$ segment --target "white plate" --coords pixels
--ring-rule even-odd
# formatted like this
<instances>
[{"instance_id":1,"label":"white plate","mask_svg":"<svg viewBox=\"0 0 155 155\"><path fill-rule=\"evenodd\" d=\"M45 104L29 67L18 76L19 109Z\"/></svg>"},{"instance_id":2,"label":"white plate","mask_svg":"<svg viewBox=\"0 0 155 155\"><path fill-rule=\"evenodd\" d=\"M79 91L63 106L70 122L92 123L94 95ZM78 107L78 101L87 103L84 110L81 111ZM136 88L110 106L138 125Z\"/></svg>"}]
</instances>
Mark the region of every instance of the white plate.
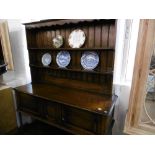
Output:
<instances>
[{"instance_id":1,"label":"white plate","mask_svg":"<svg viewBox=\"0 0 155 155\"><path fill-rule=\"evenodd\" d=\"M81 58L81 64L84 69L88 70L92 70L97 67L97 66L99 62L99 57L97 53L92 51L91 52L87 51L86 53L85 51Z\"/></svg>"},{"instance_id":2,"label":"white plate","mask_svg":"<svg viewBox=\"0 0 155 155\"><path fill-rule=\"evenodd\" d=\"M63 44L63 37L61 35L57 35L54 39L53 37L53 46L56 48L60 48Z\"/></svg>"},{"instance_id":3,"label":"white plate","mask_svg":"<svg viewBox=\"0 0 155 155\"><path fill-rule=\"evenodd\" d=\"M68 42L70 47L75 48L80 48L84 43L86 38L85 34L82 30L78 29L77 29L73 31L72 31L70 35L69 36Z\"/></svg>"},{"instance_id":4,"label":"white plate","mask_svg":"<svg viewBox=\"0 0 155 155\"><path fill-rule=\"evenodd\" d=\"M49 53L45 53L42 57L42 64L45 66L47 66L51 63L52 59L51 55Z\"/></svg>"},{"instance_id":5,"label":"white plate","mask_svg":"<svg viewBox=\"0 0 155 155\"><path fill-rule=\"evenodd\" d=\"M64 68L69 65L71 59L70 55L68 51L61 51L57 54L56 61L59 67Z\"/></svg>"}]
</instances>

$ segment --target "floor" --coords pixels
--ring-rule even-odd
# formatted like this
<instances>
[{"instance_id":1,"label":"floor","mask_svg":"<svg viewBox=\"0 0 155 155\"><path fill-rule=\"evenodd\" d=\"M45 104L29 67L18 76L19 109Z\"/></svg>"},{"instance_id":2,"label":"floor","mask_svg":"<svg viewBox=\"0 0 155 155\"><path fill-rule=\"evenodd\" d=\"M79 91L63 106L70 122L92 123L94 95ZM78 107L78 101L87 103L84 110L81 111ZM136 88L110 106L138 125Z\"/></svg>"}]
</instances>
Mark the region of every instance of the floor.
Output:
<instances>
[{"instance_id":1,"label":"floor","mask_svg":"<svg viewBox=\"0 0 155 155\"><path fill-rule=\"evenodd\" d=\"M60 129L44 123L39 121L35 120L33 123L25 125L23 127L15 129L10 132L4 135L72 135L72 134ZM111 131L111 129L108 134L110 135L112 134Z\"/></svg>"},{"instance_id":2,"label":"floor","mask_svg":"<svg viewBox=\"0 0 155 155\"><path fill-rule=\"evenodd\" d=\"M22 128L16 129L8 133L7 135L71 135L70 133L66 132L55 127L53 127L47 124L43 123L39 121L36 121L30 124L24 125Z\"/></svg>"}]
</instances>

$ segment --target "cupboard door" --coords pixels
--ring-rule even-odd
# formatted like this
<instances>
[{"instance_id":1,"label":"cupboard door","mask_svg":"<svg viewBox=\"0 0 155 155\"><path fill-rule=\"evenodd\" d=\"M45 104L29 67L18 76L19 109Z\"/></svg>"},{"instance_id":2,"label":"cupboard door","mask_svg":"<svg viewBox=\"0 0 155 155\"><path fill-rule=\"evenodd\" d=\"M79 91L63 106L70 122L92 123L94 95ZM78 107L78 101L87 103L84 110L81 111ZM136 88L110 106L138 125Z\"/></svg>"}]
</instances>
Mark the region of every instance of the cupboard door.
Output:
<instances>
[{"instance_id":1,"label":"cupboard door","mask_svg":"<svg viewBox=\"0 0 155 155\"><path fill-rule=\"evenodd\" d=\"M60 120L60 114L61 116L60 112L61 114L60 109L60 105L57 103L51 102L47 102L45 109L45 111L46 119L51 122L59 122Z\"/></svg>"},{"instance_id":2,"label":"cupboard door","mask_svg":"<svg viewBox=\"0 0 155 155\"><path fill-rule=\"evenodd\" d=\"M75 129L79 129L77 128L84 130L89 131L87 132L92 132L92 133L96 132L96 125L97 127L96 123L95 114L91 113L87 111L81 110L75 108L64 106L62 108L62 117L61 119L64 126L66 127L74 130Z\"/></svg>"}]
</instances>

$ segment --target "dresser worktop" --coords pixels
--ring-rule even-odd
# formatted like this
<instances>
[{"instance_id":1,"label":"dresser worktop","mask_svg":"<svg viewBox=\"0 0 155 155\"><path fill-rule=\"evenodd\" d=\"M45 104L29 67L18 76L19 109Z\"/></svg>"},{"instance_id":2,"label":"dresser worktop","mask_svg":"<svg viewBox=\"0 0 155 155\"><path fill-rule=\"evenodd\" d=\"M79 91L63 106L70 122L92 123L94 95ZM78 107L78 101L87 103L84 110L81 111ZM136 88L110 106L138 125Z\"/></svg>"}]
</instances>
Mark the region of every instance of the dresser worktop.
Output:
<instances>
[{"instance_id":1,"label":"dresser worktop","mask_svg":"<svg viewBox=\"0 0 155 155\"><path fill-rule=\"evenodd\" d=\"M104 114L104 112L106 112L105 114L107 114L111 107L113 102L116 98L116 96L115 96L112 98L109 96L98 94L96 94L80 90L76 89L67 89L67 87L62 87L54 85L40 84L28 84L16 88L14 89L20 92L24 92L24 93L28 94L42 98L56 102L58 102L64 104L70 105L70 106L82 108L82 109L102 114Z\"/></svg>"}]
</instances>

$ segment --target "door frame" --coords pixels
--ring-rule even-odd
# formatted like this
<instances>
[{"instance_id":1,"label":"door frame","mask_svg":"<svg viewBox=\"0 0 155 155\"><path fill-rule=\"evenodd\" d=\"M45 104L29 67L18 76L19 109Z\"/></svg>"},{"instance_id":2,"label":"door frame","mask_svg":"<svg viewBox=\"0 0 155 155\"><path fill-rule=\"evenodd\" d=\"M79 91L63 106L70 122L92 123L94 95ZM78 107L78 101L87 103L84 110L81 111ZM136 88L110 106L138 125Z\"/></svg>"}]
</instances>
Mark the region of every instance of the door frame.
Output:
<instances>
[{"instance_id":1,"label":"door frame","mask_svg":"<svg viewBox=\"0 0 155 155\"><path fill-rule=\"evenodd\" d=\"M7 69L9 70L13 70L14 68L13 60L12 55L11 46L9 36L9 32L8 25L7 21L4 21L0 22L0 39L2 47L3 52L4 60L7 65Z\"/></svg>"},{"instance_id":2,"label":"door frame","mask_svg":"<svg viewBox=\"0 0 155 155\"><path fill-rule=\"evenodd\" d=\"M129 104L128 111L126 117L124 129L124 132L128 134L155 134L155 127L150 126L142 123L140 122L140 118L141 110L142 110L146 95L146 86L147 78L149 71L149 67L153 50L154 50L155 42L155 20L147 19L142 19L144 20L140 20L140 24L138 38L135 61L134 68L132 83L132 85L130 93Z\"/></svg>"}]
</instances>

